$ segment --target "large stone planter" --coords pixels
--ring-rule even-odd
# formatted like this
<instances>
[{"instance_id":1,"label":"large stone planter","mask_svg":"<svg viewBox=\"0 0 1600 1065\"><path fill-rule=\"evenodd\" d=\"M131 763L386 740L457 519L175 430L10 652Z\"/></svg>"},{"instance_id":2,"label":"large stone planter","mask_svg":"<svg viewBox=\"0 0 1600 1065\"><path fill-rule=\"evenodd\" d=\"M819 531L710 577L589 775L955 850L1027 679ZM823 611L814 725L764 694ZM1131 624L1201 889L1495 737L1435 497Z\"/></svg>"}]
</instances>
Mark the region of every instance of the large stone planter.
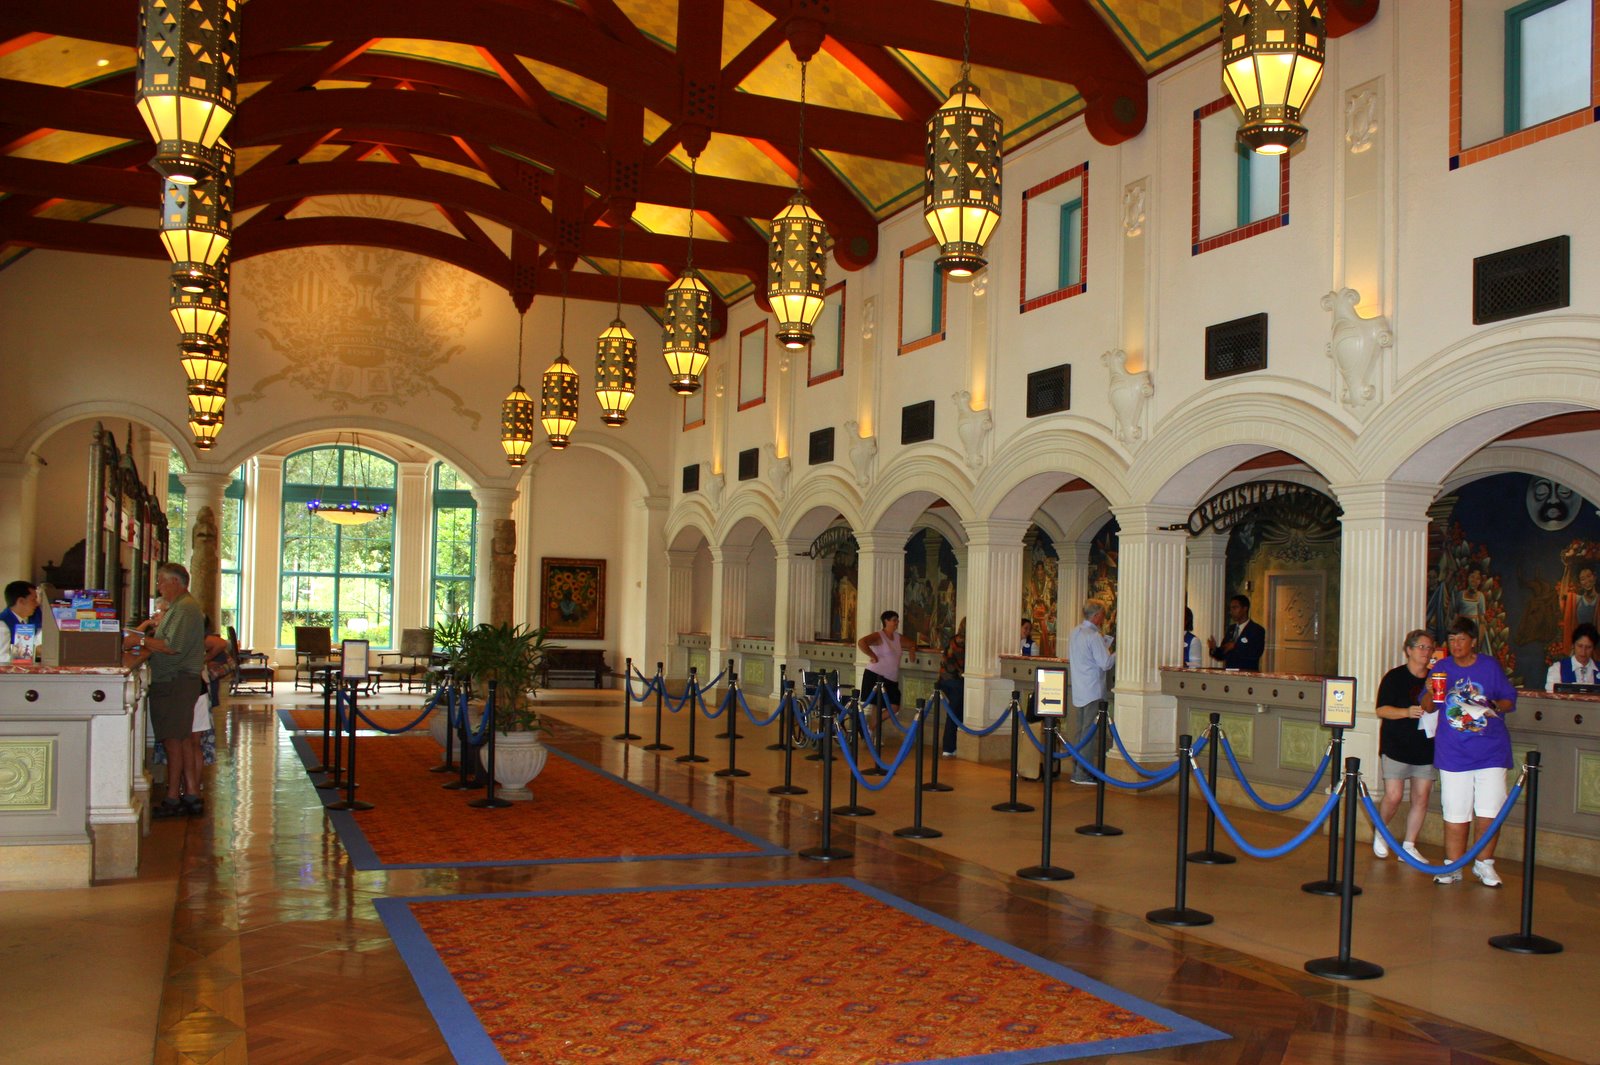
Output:
<instances>
[{"instance_id":1,"label":"large stone planter","mask_svg":"<svg viewBox=\"0 0 1600 1065\"><path fill-rule=\"evenodd\" d=\"M495 735L496 752L494 773L499 789L496 794L505 799L515 801L531 801L532 795L527 786L544 768L549 755L540 732L513 732ZM487 770L488 764L488 744L480 748L480 759Z\"/></svg>"},{"instance_id":2,"label":"large stone planter","mask_svg":"<svg viewBox=\"0 0 1600 1065\"><path fill-rule=\"evenodd\" d=\"M448 733L448 713L446 707L441 704L430 713L427 720L427 729L430 736L438 743L441 748L445 747Z\"/></svg>"}]
</instances>

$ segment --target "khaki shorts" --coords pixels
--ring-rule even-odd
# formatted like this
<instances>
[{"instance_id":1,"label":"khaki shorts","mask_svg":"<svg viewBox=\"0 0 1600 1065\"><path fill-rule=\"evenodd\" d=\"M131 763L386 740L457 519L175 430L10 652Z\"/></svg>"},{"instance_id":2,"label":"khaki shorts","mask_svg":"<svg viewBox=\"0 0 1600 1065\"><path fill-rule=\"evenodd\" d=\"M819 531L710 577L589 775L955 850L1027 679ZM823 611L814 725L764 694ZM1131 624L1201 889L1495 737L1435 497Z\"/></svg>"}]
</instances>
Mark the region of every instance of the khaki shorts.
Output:
<instances>
[{"instance_id":1,"label":"khaki shorts","mask_svg":"<svg viewBox=\"0 0 1600 1065\"><path fill-rule=\"evenodd\" d=\"M185 739L194 732L195 702L202 690L200 676L196 675L179 675L170 681L154 682L149 687L149 701L150 717L155 738L159 741Z\"/></svg>"}]
</instances>

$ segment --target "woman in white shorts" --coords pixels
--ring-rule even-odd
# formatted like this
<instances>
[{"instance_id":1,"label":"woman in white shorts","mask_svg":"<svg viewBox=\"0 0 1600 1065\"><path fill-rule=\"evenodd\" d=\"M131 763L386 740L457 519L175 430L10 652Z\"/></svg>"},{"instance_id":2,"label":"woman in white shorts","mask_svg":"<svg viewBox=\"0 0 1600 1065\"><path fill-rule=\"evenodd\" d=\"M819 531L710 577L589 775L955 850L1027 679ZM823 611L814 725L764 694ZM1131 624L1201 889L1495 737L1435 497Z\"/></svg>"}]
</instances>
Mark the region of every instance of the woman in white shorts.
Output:
<instances>
[{"instance_id":1,"label":"woman in white shorts","mask_svg":"<svg viewBox=\"0 0 1600 1065\"><path fill-rule=\"evenodd\" d=\"M1380 749L1384 792L1378 808L1386 825L1403 800L1406 782L1410 780L1411 795L1402 847L1417 860L1424 860L1414 844L1425 820L1434 780L1434 741L1420 726L1423 713L1419 700L1436 642L1426 630L1416 629L1407 634L1404 644L1404 663L1385 673L1378 690L1376 712L1380 719ZM1375 833L1372 846L1377 858L1388 858L1389 850L1381 837Z\"/></svg>"}]
</instances>

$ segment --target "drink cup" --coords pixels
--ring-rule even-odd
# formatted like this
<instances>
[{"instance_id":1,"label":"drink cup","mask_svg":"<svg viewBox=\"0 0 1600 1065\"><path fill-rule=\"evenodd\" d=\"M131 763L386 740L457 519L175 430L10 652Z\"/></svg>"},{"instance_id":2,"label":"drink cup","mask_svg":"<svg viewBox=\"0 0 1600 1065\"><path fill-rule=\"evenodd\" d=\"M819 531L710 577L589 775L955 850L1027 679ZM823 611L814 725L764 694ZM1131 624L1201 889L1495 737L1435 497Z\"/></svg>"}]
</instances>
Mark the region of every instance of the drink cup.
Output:
<instances>
[{"instance_id":1,"label":"drink cup","mask_svg":"<svg viewBox=\"0 0 1600 1065\"><path fill-rule=\"evenodd\" d=\"M1446 700L1448 678L1444 672L1433 672L1429 678L1429 683L1432 700L1437 703L1442 703Z\"/></svg>"}]
</instances>

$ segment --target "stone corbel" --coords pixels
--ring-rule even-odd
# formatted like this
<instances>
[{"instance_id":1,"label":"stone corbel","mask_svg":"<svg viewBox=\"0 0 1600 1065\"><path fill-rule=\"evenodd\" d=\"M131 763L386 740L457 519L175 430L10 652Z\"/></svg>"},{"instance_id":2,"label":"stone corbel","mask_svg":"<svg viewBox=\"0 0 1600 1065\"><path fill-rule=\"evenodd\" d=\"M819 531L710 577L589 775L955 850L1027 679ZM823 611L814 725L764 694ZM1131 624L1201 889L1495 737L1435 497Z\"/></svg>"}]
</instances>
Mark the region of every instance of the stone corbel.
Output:
<instances>
[{"instance_id":1,"label":"stone corbel","mask_svg":"<svg viewBox=\"0 0 1600 1065\"><path fill-rule=\"evenodd\" d=\"M768 477L775 496L780 500L786 496L792 471L792 461L790 457L778 457L775 445L769 443L762 446L768 457Z\"/></svg>"},{"instance_id":2,"label":"stone corbel","mask_svg":"<svg viewBox=\"0 0 1600 1065\"><path fill-rule=\"evenodd\" d=\"M850 447L849 456L858 486L865 488L870 482L875 472L878 450L878 446L875 436L862 437L859 432L860 426L858 421L848 421L843 425L850 439Z\"/></svg>"},{"instance_id":3,"label":"stone corbel","mask_svg":"<svg viewBox=\"0 0 1600 1065\"><path fill-rule=\"evenodd\" d=\"M1136 445L1144 439L1143 420L1145 407L1154 390L1150 371L1129 372L1126 367L1127 354L1123 349L1116 349L1104 353L1101 358L1110 375L1108 396L1116 421L1114 432L1116 439L1130 446Z\"/></svg>"},{"instance_id":4,"label":"stone corbel","mask_svg":"<svg viewBox=\"0 0 1600 1065\"><path fill-rule=\"evenodd\" d=\"M963 444L965 461L969 468L976 471L984 465L984 444L993 430L993 416L990 410L974 410L971 406L971 392L963 390L953 394L952 399L957 408L958 430Z\"/></svg>"},{"instance_id":5,"label":"stone corbel","mask_svg":"<svg viewBox=\"0 0 1600 1065\"><path fill-rule=\"evenodd\" d=\"M1326 351L1338 368L1343 384L1339 398L1344 406L1364 421L1376 408L1380 397L1376 371L1383 352L1393 346L1392 330L1387 316L1361 317L1356 309L1361 299L1359 292L1349 287L1328 293L1321 299L1321 307L1332 312L1334 318Z\"/></svg>"},{"instance_id":6,"label":"stone corbel","mask_svg":"<svg viewBox=\"0 0 1600 1065\"><path fill-rule=\"evenodd\" d=\"M702 488L713 509L720 506L724 490L724 480L723 475L713 472L710 462L704 463L706 474L702 481Z\"/></svg>"}]
</instances>

